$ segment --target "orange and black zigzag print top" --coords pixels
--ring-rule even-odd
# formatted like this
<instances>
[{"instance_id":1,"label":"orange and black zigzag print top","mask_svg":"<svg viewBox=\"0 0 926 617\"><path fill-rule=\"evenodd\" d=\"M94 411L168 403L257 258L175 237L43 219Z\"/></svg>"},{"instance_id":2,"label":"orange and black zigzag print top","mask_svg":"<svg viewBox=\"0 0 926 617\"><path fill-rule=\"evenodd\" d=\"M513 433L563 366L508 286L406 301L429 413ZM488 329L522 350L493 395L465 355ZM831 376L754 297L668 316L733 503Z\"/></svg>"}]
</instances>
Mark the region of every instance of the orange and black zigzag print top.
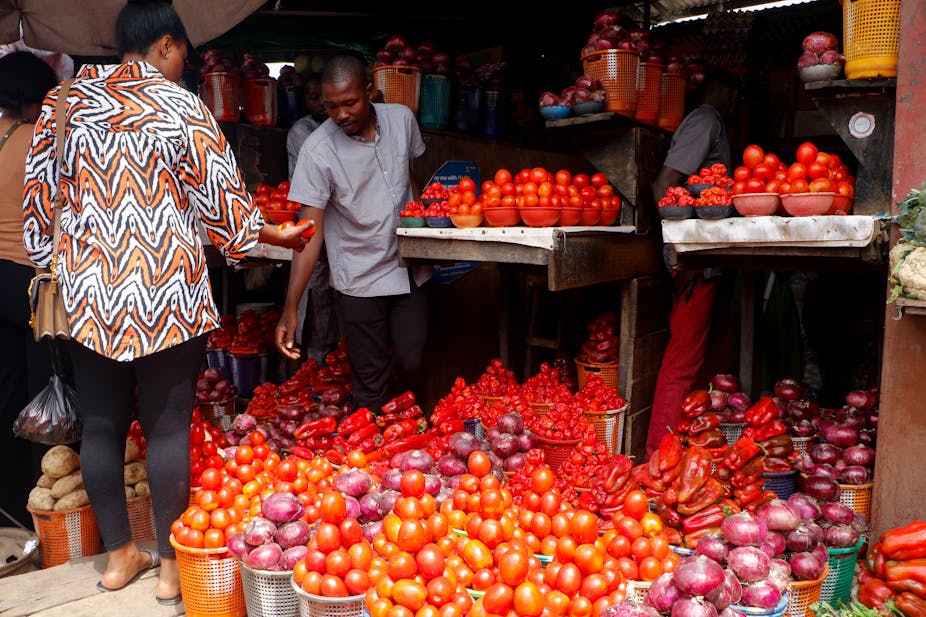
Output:
<instances>
[{"instance_id":1,"label":"orange and black zigzag print top","mask_svg":"<svg viewBox=\"0 0 926 617\"><path fill-rule=\"evenodd\" d=\"M26 163L24 198L24 243L31 260L39 267L48 267L51 262L53 206L59 186L65 192L58 271L73 340L111 359L127 361L169 348L218 327L218 314L212 295L197 221L201 222L210 240L230 262L241 259L256 242L263 219L251 202L229 144L202 100L168 80L146 62L108 66L84 66L68 92L66 145L59 177L56 161L55 108L58 88L46 96Z\"/></svg>"}]
</instances>

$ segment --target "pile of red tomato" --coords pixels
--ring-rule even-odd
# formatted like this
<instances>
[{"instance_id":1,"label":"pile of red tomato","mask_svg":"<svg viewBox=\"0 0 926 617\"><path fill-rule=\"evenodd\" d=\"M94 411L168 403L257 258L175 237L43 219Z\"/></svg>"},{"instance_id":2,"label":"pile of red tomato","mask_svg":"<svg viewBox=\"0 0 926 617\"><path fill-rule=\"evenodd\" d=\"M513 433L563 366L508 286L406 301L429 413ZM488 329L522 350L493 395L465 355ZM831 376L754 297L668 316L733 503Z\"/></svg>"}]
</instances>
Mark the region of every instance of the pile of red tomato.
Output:
<instances>
[{"instance_id":1,"label":"pile of red tomato","mask_svg":"<svg viewBox=\"0 0 926 617\"><path fill-rule=\"evenodd\" d=\"M749 145L743 152L743 165L736 168L733 175L733 194L762 193L796 194L811 192L833 192L848 197L854 197L855 178L851 174L848 167L838 155L822 152L812 142L805 142L798 147L795 157L796 161L789 166L784 163L773 153L765 153L763 149L756 145Z\"/></svg>"}]
</instances>

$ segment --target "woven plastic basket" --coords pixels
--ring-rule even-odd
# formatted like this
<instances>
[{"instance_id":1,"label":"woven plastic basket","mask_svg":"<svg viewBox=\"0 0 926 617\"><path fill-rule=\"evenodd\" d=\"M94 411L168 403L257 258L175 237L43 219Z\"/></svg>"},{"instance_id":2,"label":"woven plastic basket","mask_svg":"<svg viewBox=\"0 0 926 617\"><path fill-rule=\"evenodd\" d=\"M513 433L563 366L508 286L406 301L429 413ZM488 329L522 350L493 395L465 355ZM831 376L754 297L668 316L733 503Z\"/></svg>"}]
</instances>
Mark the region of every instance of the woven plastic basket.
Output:
<instances>
[{"instance_id":1,"label":"woven plastic basket","mask_svg":"<svg viewBox=\"0 0 926 617\"><path fill-rule=\"evenodd\" d=\"M801 455L806 454L809 445L813 439L813 437L792 437L793 447L796 452Z\"/></svg>"},{"instance_id":2,"label":"woven plastic basket","mask_svg":"<svg viewBox=\"0 0 926 617\"><path fill-rule=\"evenodd\" d=\"M476 438L481 439L484 437L484 432L481 420L478 418L470 418L463 421L465 431L473 434Z\"/></svg>"},{"instance_id":3,"label":"woven plastic basket","mask_svg":"<svg viewBox=\"0 0 926 617\"><path fill-rule=\"evenodd\" d=\"M410 108L413 114L417 117L421 85L421 70L415 67L405 66L382 66L373 69L373 77L374 87L382 91L386 103L402 104Z\"/></svg>"},{"instance_id":4,"label":"woven plastic basket","mask_svg":"<svg viewBox=\"0 0 926 617\"><path fill-rule=\"evenodd\" d=\"M743 430L748 425L744 423L720 423L719 428L724 435L729 445L733 445L739 438Z\"/></svg>"},{"instance_id":5,"label":"woven plastic basket","mask_svg":"<svg viewBox=\"0 0 926 617\"><path fill-rule=\"evenodd\" d=\"M200 403L197 405L203 418L219 428L224 432L231 430L234 417L236 414L235 405L237 400L233 397L223 401Z\"/></svg>"},{"instance_id":6,"label":"woven plastic basket","mask_svg":"<svg viewBox=\"0 0 926 617\"><path fill-rule=\"evenodd\" d=\"M72 558L99 554L103 549L100 535L91 506L87 505L77 509L59 512L53 511L39 511L27 508L32 516L34 528L38 538L43 567L48 568L68 562Z\"/></svg>"},{"instance_id":7,"label":"woven plastic basket","mask_svg":"<svg viewBox=\"0 0 926 617\"><path fill-rule=\"evenodd\" d=\"M873 483L858 485L852 485L840 484L840 493L839 502L851 508L857 513L863 515L866 519L870 519L871 507L871 500Z\"/></svg>"},{"instance_id":8,"label":"woven plastic basket","mask_svg":"<svg viewBox=\"0 0 926 617\"><path fill-rule=\"evenodd\" d=\"M638 603L643 603L652 584L651 582L639 581L633 580L635 581L631 581L633 592L633 600ZM630 593L628 591L628 597L630 597Z\"/></svg>"},{"instance_id":9,"label":"woven plastic basket","mask_svg":"<svg viewBox=\"0 0 926 617\"><path fill-rule=\"evenodd\" d=\"M822 585L828 574L828 566L824 566L824 571L820 578L810 581L791 581L789 588L789 593L790 597L788 605L788 613L789 617L805 617L811 605L820 600L821 597Z\"/></svg>"},{"instance_id":10,"label":"woven plastic basket","mask_svg":"<svg viewBox=\"0 0 926 617\"><path fill-rule=\"evenodd\" d=\"M640 55L638 51L617 49L609 49L590 53L582 57L584 74L600 79L606 94L606 110L634 117L637 106L637 93L638 69L640 61Z\"/></svg>"},{"instance_id":11,"label":"woven plastic basket","mask_svg":"<svg viewBox=\"0 0 926 617\"><path fill-rule=\"evenodd\" d=\"M639 69L638 80L637 108L635 114L635 119L648 123L656 123L658 119L661 94L661 80L663 72L663 65L659 63L642 62Z\"/></svg>"},{"instance_id":12,"label":"woven plastic basket","mask_svg":"<svg viewBox=\"0 0 926 617\"><path fill-rule=\"evenodd\" d=\"M864 540L860 539L857 545L847 548L828 548L828 573L822 584L820 601L834 604L838 601L848 604L850 598L857 557Z\"/></svg>"},{"instance_id":13,"label":"woven plastic basket","mask_svg":"<svg viewBox=\"0 0 926 617\"><path fill-rule=\"evenodd\" d=\"M606 386L617 388L618 386L619 364L615 362L610 364L598 364L583 362L575 359L577 369L578 385L579 389L584 387L589 374L594 373L600 377Z\"/></svg>"},{"instance_id":14,"label":"woven plastic basket","mask_svg":"<svg viewBox=\"0 0 926 617\"><path fill-rule=\"evenodd\" d=\"M206 363L208 367L217 369L221 372L223 379L229 379L230 375L227 349L208 349L206 352Z\"/></svg>"},{"instance_id":15,"label":"woven plastic basket","mask_svg":"<svg viewBox=\"0 0 926 617\"><path fill-rule=\"evenodd\" d=\"M762 476L766 481L762 488L774 491L779 498L785 500L796 491L796 486L798 473L796 469L791 471L775 473L763 473Z\"/></svg>"},{"instance_id":16,"label":"woven plastic basket","mask_svg":"<svg viewBox=\"0 0 926 617\"><path fill-rule=\"evenodd\" d=\"M297 595L298 607L300 617L363 617L364 611L364 595L349 596L342 598L331 598L307 593L295 584L292 580L291 585Z\"/></svg>"},{"instance_id":17,"label":"woven plastic basket","mask_svg":"<svg viewBox=\"0 0 926 617\"><path fill-rule=\"evenodd\" d=\"M554 406L550 403L529 403L529 405L533 411L537 416L545 416L550 409Z\"/></svg>"},{"instance_id":18,"label":"woven plastic basket","mask_svg":"<svg viewBox=\"0 0 926 617\"><path fill-rule=\"evenodd\" d=\"M860 79L882 77L893 77L897 75L900 14L900 0L852 0L843 3L843 48L846 59L845 74L848 79Z\"/></svg>"},{"instance_id":19,"label":"woven plastic basket","mask_svg":"<svg viewBox=\"0 0 926 617\"><path fill-rule=\"evenodd\" d=\"M673 132L680 124L684 117L686 85L686 78L683 74L671 73L663 73L661 81L660 103L657 126Z\"/></svg>"},{"instance_id":20,"label":"woven plastic basket","mask_svg":"<svg viewBox=\"0 0 926 617\"><path fill-rule=\"evenodd\" d=\"M257 126L275 126L277 121L277 83L275 79L267 77L245 80L242 85L242 95L244 116L250 124Z\"/></svg>"},{"instance_id":21,"label":"woven plastic basket","mask_svg":"<svg viewBox=\"0 0 926 617\"><path fill-rule=\"evenodd\" d=\"M750 617L781 617L788 612L790 597L790 593L786 592L777 606L772 609L763 609L739 605L731 605L731 608L744 614Z\"/></svg>"},{"instance_id":22,"label":"woven plastic basket","mask_svg":"<svg viewBox=\"0 0 926 617\"><path fill-rule=\"evenodd\" d=\"M292 584L292 571L275 571L251 569L242 563L240 567L243 590L248 617L295 617L298 613L298 600Z\"/></svg>"},{"instance_id":23,"label":"woven plastic basket","mask_svg":"<svg viewBox=\"0 0 926 617\"><path fill-rule=\"evenodd\" d=\"M560 466L570 455L574 447L581 440L561 440L561 441L545 439L536 435L536 440L537 444L544 453L545 463L552 469L556 471Z\"/></svg>"},{"instance_id":24,"label":"woven plastic basket","mask_svg":"<svg viewBox=\"0 0 926 617\"><path fill-rule=\"evenodd\" d=\"M602 412L586 411L584 413L585 417L595 429L597 441L606 445L609 453L613 455L620 453L623 445L624 427L627 405L620 409Z\"/></svg>"},{"instance_id":25,"label":"woven plastic basket","mask_svg":"<svg viewBox=\"0 0 926 617\"><path fill-rule=\"evenodd\" d=\"M156 539L155 523L151 499L149 495L132 497L127 500L127 507L131 532L132 540L137 543L141 542L152 541Z\"/></svg>"},{"instance_id":26,"label":"woven plastic basket","mask_svg":"<svg viewBox=\"0 0 926 617\"><path fill-rule=\"evenodd\" d=\"M199 95L217 120L223 122L237 122L239 118L240 94L240 81L237 75L226 72L216 72L203 75L199 84Z\"/></svg>"},{"instance_id":27,"label":"woven plastic basket","mask_svg":"<svg viewBox=\"0 0 926 617\"><path fill-rule=\"evenodd\" d=\"M260 354L229 354L229 365L232 381L236 386L240 395L244 397L250 397L253 393L254 389L262 382L261 375L261 364L262 360Z\"/></svg>"},{"instance_id":28,"label":"woven plastic basket","mask_svg":"<svg viewBox=\"0 0 926 617\"><path fill-rule=\"evenodd\" d=\"M190 617L243 617L247 614L240 570L240 561L223 548L213 549L194 549L180 545L171 534L170 543L175 548L181 591L186 614Z\"/></svg>"},{"instance_id":29,"label":"woven plastic basket","mask_svg":"<svg viewBox=\"0 0 926 617\"><path fill-rule=\"evenodd\" d=\"M419 119L422 127L441 129L447 127L449 120L450 96L451 86L449 77L445 75L427 74L422 77L422 82L420 100Z\"/></svg>"}]
</instances>

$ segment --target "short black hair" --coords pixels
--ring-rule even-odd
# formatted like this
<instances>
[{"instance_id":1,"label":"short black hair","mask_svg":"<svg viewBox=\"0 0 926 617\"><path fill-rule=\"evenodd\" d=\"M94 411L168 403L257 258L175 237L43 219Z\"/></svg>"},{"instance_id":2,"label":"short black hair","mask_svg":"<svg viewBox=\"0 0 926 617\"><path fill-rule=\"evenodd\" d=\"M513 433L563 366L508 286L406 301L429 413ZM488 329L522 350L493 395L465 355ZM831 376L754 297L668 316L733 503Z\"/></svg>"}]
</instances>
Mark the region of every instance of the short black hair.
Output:
<instances>
[{"instance_id":1,"label":"short black hair","mask_svg":"<svg viewBox=\"0 0 926 617\"><path fill-rule=\"evenodd\" d=\"M339 55L330 59L326 64L321 74L321 80L323 84L335 85L339 85L344 83L353 77L363 87L367 86L369 79L365 64L362 60L355 56L351 55Z\"/></svg>"},{"instance_id":2,"label":"short black hair","mask_svg":"<svg viewBox=\"0 0 926 617\"><path fill-rule=\"evenodd\" d=\"M704 91L719 87L723 87L732 90L737 90L742 86L741 79L729 71L717 68L712 68L706 74L702 87Z\"/></svg>"},{"instance_id":3,"label":"short black hair","mask_svg":"<svg viewBox=\"0 0 926 617\"><path fill-rule=\"evenodd\" d=\"M129 0L119 13L115 26L115 40L117 49L120 54L133 53L145 54L158 39L165 35L170 35L178 42L187 42L188 38L186 30L180 18L168 0Z\"/></svg>"},{"instance_id":4,"label":"short black hair","mask_svg":"<svg viewBox=\"0 0 926 617\"><path fill-rule=\"evenodd\" d=\"M44 61L32 53L25 51L17 51L6 55L0 58L0 107L18 115L22 113L23 106L36 103L41 103L48 91L57 85L58 80L52 68Z\"/></svg>"}]
</instances>

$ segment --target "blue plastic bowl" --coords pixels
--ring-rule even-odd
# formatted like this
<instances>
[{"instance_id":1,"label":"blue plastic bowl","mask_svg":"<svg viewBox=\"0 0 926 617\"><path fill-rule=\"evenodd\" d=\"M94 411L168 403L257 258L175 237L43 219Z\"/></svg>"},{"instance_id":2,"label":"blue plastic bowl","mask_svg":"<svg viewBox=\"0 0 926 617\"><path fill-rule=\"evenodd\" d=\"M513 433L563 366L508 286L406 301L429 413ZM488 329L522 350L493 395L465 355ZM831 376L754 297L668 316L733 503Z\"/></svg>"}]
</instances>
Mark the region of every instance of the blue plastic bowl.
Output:
<instances>
[{"instance_id":1,"label":"blue plastic bowl","mask_svg":"<svg viewBox=\"0 0 926 617\"><path fill-rule=\"evenodd\" d=\"M552 106L540 107L540 113L543 118L547 120L551 120L562 119L568 117L572 111L571 107L564 105Z\"/></svg>"},{"instance_id":2,"label":"blue plastic bowl","mask_svg":"<svg viewBox=\"0 0 926 617\"><path fill-rule=\"evenodd\" d=\"M426 217L426 222L428 227L435 228L448 228L453 227L453 223L449 217Z\"/></svg>"}]
</instances>

